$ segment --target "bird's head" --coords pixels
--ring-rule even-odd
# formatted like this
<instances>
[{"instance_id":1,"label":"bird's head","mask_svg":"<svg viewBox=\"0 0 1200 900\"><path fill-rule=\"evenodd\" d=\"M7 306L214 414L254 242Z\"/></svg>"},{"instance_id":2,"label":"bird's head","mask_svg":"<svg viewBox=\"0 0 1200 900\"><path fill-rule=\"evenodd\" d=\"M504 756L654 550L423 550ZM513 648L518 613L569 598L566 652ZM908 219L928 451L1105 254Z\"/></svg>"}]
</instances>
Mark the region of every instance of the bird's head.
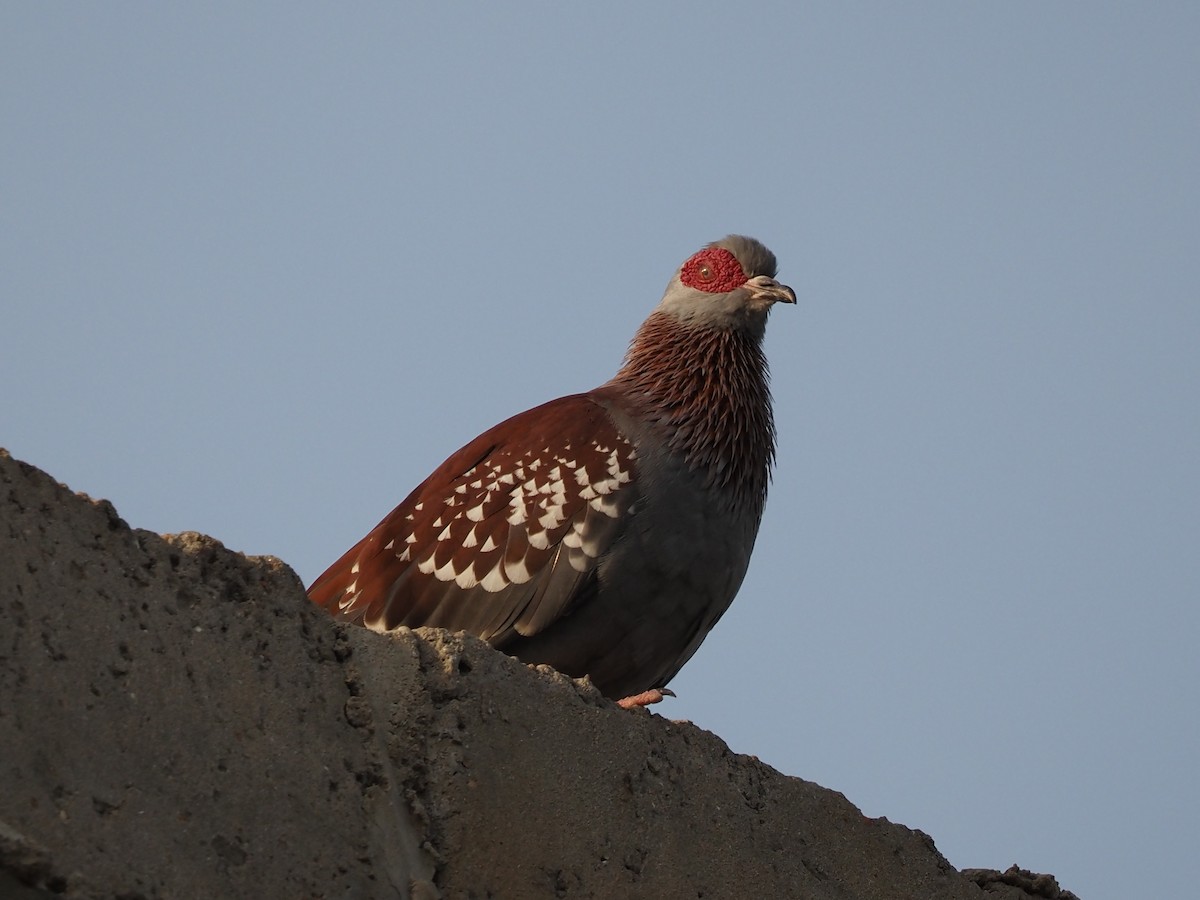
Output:
<instances>
[{"instance_id":1,"label":"bird's head","mask_svg":"<svg viewBox=\"0 0 1200 900\"><path fill-rule=\"evenodd\" d=\"M724 329L731 328L748 329L761 334L769 310L777 302L796 303L796 294L791 288L775 280L777 265L775 255L756 239L740 235L730 235L703 248L688 259L676 272L668 285L658 309L684 324Z\"/></svg>"}]
</instances>

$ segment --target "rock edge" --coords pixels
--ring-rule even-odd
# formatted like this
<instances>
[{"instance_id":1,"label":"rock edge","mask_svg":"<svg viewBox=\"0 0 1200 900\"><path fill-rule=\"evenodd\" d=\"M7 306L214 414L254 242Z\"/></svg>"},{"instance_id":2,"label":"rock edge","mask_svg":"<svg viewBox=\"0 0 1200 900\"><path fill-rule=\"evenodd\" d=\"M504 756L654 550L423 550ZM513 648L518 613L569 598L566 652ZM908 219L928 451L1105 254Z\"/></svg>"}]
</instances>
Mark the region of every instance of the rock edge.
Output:
<instances>
[{"instance_id":1,"label":"rock edge","mask_svg":"<svg viewBox=\"0 0 1200 900\"><path fill-rule=\"evenodd\" d=\"M589 685L546 669L532 670L471 637L426 628L384 636L338 624L310 605L295 574L277 558L247 558L200 534L162 536L128 527L108 501L92 501L0 450L0 747L0 896L95 898L224 897L453 898L516 897L773 897L951 900L1040 897L1078 900L1051 878L1016 869L955 871L926 835L882 819L867 819L842 795L731 752L719 738L688 723L616 708Z\"/></svg>"}]
</instances>

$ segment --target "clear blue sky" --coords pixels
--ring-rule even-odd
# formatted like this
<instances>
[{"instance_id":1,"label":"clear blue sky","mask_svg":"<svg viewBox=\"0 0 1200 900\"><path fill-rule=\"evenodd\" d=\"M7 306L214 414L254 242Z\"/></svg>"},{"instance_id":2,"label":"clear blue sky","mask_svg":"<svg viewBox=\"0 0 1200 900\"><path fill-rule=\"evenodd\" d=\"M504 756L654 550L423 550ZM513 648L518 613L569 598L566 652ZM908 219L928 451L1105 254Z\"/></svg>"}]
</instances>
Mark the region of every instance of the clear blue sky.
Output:
<instances>
[{"instance_id":1,"label":"clear blue sky","mask_svg":"<svg viewBox=\"0 0 1200 900\"><path fill-rule=\"evenodd\" d=\"M79 490L111 499L130 524L159 531L201 530L246 553L280 555L308 582L463 442L513 411L605 381L677 264L704 242L738 230L765 240L802 303L775 312L768 335L780 439L778 469L751 572L735 605L678 679L665 715L691 719L779 769L841 791L864 811L928 831L955 865L1048 869L1085 899L1190 895L1200 818L1200 4L524 4L9 4L0 11L0 444Z\"/></svg>"}]
</instances>

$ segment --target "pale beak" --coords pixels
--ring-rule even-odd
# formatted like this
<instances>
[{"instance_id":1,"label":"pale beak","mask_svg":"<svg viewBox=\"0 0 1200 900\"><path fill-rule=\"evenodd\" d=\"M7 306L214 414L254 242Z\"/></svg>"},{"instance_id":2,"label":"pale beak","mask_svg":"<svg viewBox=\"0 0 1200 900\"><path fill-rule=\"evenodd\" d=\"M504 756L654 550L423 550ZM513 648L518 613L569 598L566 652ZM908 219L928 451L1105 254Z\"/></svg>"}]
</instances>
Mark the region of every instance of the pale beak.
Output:
<instances>
[{"instance_id":1,"label":"pale beak","mask_svg":"<svg viewBox=\"0 0 1200 900\"><path fill-rule=\"evenodd\" d=\"M750 279L746 282L745 287L749 292L749 296L752 301L782 302L794 304L798 301L793 289L766 275L761 275Z\"/></svg>"}]
</instances>

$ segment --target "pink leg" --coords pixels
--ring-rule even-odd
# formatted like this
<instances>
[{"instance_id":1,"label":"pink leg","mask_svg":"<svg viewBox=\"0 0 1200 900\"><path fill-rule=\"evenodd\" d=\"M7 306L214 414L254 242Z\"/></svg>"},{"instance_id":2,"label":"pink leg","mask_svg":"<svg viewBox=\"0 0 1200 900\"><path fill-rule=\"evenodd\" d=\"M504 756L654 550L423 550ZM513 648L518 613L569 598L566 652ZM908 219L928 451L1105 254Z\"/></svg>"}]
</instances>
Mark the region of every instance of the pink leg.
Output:
<instances>
[{"instance_id":1,"label":"pink leg","mask_svg":"<svg viewBox=\"0 0 1200 900\"><path fill-rule=\"evenodd\" d=\"M666 696L674 697L675 695L672 691L666 688L656 688L616 701L622 709L630 709L647 706L661 702Z\"/></svg>"}]
</instances>

